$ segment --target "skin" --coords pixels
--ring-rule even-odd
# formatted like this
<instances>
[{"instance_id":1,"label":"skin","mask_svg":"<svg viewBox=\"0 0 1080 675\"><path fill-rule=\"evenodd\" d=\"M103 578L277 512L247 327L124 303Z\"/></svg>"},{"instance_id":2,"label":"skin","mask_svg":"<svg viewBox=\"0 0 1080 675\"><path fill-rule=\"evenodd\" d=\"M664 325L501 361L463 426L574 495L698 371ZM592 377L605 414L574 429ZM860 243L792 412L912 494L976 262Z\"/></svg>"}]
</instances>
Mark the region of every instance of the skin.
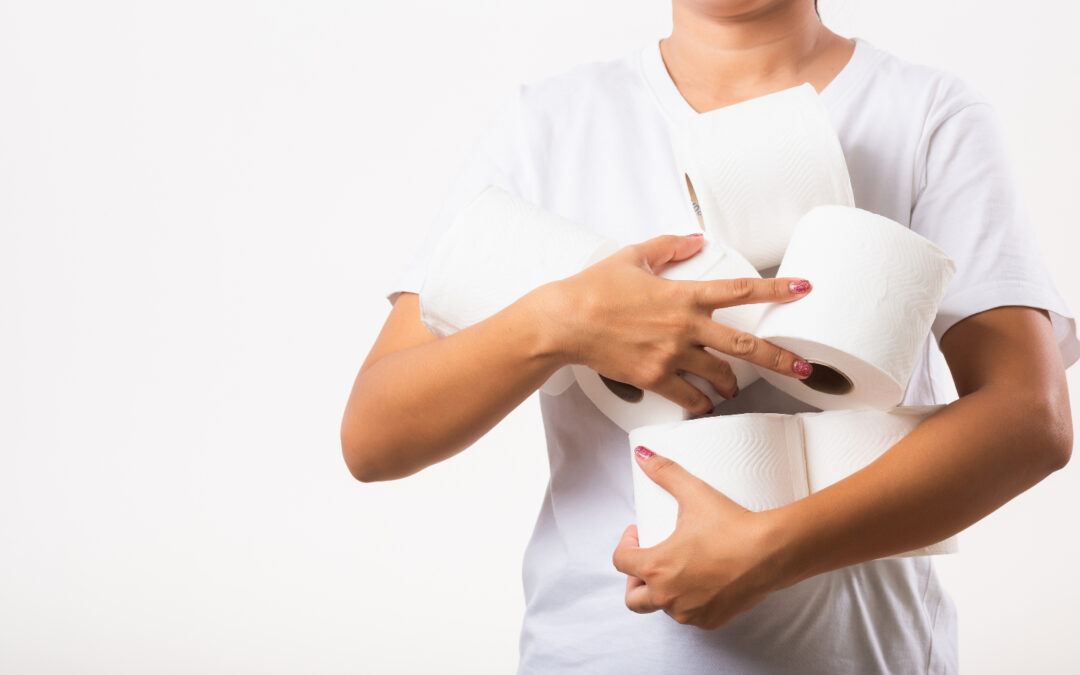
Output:
<instances>
[{"instance_id":1,"label":"skin","mask_svg":"<svg viewBox=\"0 0 1080 675\"><path fill-rule=\"evenodd\" d=\"M628 527L613 555L614 567L627 575L626 605L636 612L665 611L677 621L707 629L721 627L777 590L832 569L928 545L966 528L1069 462L1072 444L1071 414L1063 365L1046 311L1025 307L999 307L963 319L946 332L939 343L961 396L863 469L817 493L779 509L751 513L662 456L639 460L644 471L679 500L677 529L666 541L645 550L638 546L635 526ZM701 238L666 235L626 247L575 276L537 288L494 316L439 340L420 323L417 295L401 293L354 382L341 425L342 453L351 473L362 482L400 478L456 454L476 441L563 365L581 362L611 377L656 392L698 414L708 412L709 399L677 375L680 370L700 374L725 395L735 394L729 366L703 349L702 344L792 376L797 355L708 320L712 309L726 304L799 300L786 280L671 281L654 275L667 264L698 252ZM692 107L702 112L808 81L821 91L850 58L854 43L828 31L814 14L812 0L705 0L673 3L673 34L661 42L661 52L674 81ZM504 377L476 378L479 362Z\"/></svg>"},{"instance_id":2,"label":"skin","mask_svg":"<svg viewBox=\"0 0 1080 675\"><path fill-rule=\"evenodd\" d=\"M627 574L626 605L636 612L664 611L681 623L714 630L761 602L769 593L830 570L929 545L963 530L1068 463L1073 442L1070 407L1064 367L1047 312L1029 307L1000 307L976 314L953 325L941 338L940 347L954 378L960 398L932 416L867 467L825 489L782 508L756 513L746 510L666 458L637 456L645 473L677 498L680 506L676 529L666 541L645 550L638 546L636 526L628 526L613 556L614 567ZM852 48L821 25L808 2L674 2L674 33L660 44L663 56L682 94L700 112L807 80L820 90L843 65Z\"/></svg>"},{"instance_id":3,"label":"skin","mask_svg":"<svg viewBox=\"0 0 1080 675\"><path fill-rule=\"evenodd\" d=\"M751 335L711 320L715 308L748 302L793 302L813 291L793 292L791 278L677 281L655 276L672 262L689 258L702 248L702 236L663 235L623 248L574 276L541 286L491 317L439 340L421 323L416 293L400 294L354 383L343 418L341 436L344 459L354 477L365 482L401 478L451 456L471 445L544 383L561 366L578 362L616 379L658 393L699 415L712 411L709 398L677 374L681 370L702 376L727 398L737 394L737 384L727 361L704 350L705 345L795 378L798 356ZM479 363L504 377L477 378Z\"/></svg>"}]
</instances>

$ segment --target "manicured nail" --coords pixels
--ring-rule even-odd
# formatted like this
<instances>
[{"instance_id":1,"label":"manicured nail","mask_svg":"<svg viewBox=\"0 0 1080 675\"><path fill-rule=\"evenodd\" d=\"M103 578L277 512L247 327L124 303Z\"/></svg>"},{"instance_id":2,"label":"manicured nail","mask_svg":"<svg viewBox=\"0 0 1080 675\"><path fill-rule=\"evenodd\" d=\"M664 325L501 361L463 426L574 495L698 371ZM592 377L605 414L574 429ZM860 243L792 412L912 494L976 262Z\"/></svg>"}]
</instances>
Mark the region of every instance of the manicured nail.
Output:
<instances>
[{"instance_id":1,"label":"manicured nail","mask_svg":"<svg viewBox=\"0 0 1080 675\"><path fill-rule=\"evenodd\" d=\"M697 232L696 233L692 233L687 235L689 237L702 237L704 233Z\"/></svg>"},{"instance_id":2,"label":"manicured nail","mask_svg":"<svg viewBox=\"0 0 1080 675\"><path fill-rule=\"evenodd\" d=\"M800 294L808 292L811 287L810 282L806 280L797 280L789 283L789 288L793 293Z\"/></svg>"},{"instance_id":3,"label":"manicured nail","mask_svg":"<svg viewBox=\"0 0 1080 675\"><path fill-rule=\"evenodd\" d=\"M644 446L637 446L634 451L637 456L644 460L651 458L655 454L650 450Z\"/></svg>"},{"instance_id":4,"label":"manicured nail","mask_svg":"<svg viewBox=\"0 0 1080 675\"><path fill-rule=\"evenodd\" d=\"M807 377L812 373L812 368L811 364L803 360L796 360L793 365L793 371L800 376Z\"/></svg>"}]
</instances>

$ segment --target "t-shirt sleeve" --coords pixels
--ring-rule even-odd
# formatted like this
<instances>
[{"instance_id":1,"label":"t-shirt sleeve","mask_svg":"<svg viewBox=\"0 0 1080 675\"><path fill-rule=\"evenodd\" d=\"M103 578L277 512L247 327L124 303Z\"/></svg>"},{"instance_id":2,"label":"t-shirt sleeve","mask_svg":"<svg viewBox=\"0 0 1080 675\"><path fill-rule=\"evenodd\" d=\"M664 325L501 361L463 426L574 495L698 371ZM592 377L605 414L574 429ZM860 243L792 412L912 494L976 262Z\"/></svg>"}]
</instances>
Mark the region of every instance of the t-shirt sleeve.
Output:
<instances>
[{"instance_id":1,"label":"t-shirt sleeve","mask_svg":"<svg viewBox=\"0 0 1080 675\"><path fill-rule=\"evenodd\" d=\"M997 116L992 106L982 100L961 107L932 129L925 147L925 163L911 216L911 229L935 242L954 260L957 268L931 328L938 342L949 328L968 316L996 307L1012 305L1028 306L1048 310L1066 368L1080 357L1075 320L1051 278L1028 218Z\"/></svg>"},{"instance_id":2,"label":"t-shirt sleeve","mask_svg":"<svg viewBox=\"0 0 1080 675\"><path fill-rule=\"evenodd\" d=\"M532 201L531 188L523 160L523 151L521 113L524 85L518 85L512 94L503 99L495 113L488 121L480 137L467 155L421 245L406 256L404 266L384 287L383 294L392 305L401 292L419 293L428 261L439 238L462 208L487 185L495 185L513 194Z\"/></svg>"}]
</instances>

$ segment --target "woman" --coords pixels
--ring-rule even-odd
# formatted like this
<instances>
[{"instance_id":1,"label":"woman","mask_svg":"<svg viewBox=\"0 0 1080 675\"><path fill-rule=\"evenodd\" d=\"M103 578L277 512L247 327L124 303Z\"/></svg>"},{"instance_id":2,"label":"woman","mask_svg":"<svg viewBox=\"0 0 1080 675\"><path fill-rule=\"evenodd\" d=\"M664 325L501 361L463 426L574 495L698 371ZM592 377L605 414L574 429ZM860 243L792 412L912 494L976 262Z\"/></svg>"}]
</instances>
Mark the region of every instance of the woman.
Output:
<instances>
[{"instance_id":1,"label":"woman","mask_svg":"<svg viewBox=\"0 0 1080 675\"><path fill-rule=\"evenodd\" d=\"M813 0L674 0L672 34L620 59L583 66L517 90L471 154L424 246L387 294L394 306L356 380L342 424L343 453L350 470L360 481L395 480L467 448L566 363L582 363L622 381L653 390L699 414L710 413L709 400L676 373L697 372L729 399L717 414L761 411L791 413L812 409L760 381L740 392L725 362L702 349L703 344L800 378L809 373L799 356L706 320L713 307L726 303L796 301L812 290L813 280L677 282L654 275L664 264L696 254L701 238L672 234L691 231L670 146L670 122L809 81L818 90L842 142L858 207L893 218L940 245L958 266L902 404L943 403L946 360L960 396L865 469L788 507L751 514L664 458L639 449L638 461L646 473L680 501L680 520L672 537L650 550L637 547L626 434L598 411L575 385L559 396L540 395L552 475L523 565L527 607L521 635L521 673L876 672L956 672L958 663L956 613L928 557L877 559L939 541L970 525L1068 462L1073 436L1064 369L1080 355L1073 318L1049 277L1024 214L992 109L959 80L941 71L908 63L862 40L840 37L821 24ZM420 322L416 295L433 242L468 198L489 182L625 244L620 251L574 276L540 287L498 314L444 339L435 339ZM480 365L500 378L474 378Z\"/></svg>"}]
</instances>

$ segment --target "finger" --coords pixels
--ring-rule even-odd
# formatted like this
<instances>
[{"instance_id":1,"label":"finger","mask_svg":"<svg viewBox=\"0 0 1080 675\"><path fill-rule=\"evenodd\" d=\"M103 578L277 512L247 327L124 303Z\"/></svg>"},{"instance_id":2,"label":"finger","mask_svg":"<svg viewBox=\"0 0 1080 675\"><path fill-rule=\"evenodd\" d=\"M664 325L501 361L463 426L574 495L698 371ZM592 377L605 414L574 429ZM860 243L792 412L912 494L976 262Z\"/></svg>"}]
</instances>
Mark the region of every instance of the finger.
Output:
<instances>
[{"instance_id":1,"label":"finger","mask_svg":"<svg viewBox=\"0 0 1080 675\"><path fill-rule=\"evenodd\" d=\"M803 380L811 374L813 366L797 355L748 332L738 330L712 320L706 320L696 324L694 339L698 342L719 351L781 374Z\"/></svg>"},{"instance_id":2,"label":"finger","mask_svg":"<svg viewBox=\"0 0 1080 675\"><path fill-rule=\"evenodd\" d=\"M771 302L789 302L806 296L812 288L808 280L788 277L763 279L751 277L740 278L677 282L695 285L695 297L700 307L712 309L750 303Z\"/></svg>"},{"instance_id":3,"label":"finger","mask_svg":"<svg viewBox=\"0 0 1080 675\"><path fill-rule=\"evenodd\" d=\"M695 374L706 380L723 396L728 399L733 398L738 392L738 386L737 379L728 361L707 351L702 347L695 347L687 357L682 369L687 372Z\"/></svg>"},{"instance_id":4,"label":"finger","mask_svg":"<svg viewBox=\"0 0 1080 675\"><path fill-rule=\"evenodd\" d=\"M704 242L704 238L700 232L688 235L661 235L638 243L631 246L640 264L653 273L657 273L668 263L683 260L692 256L700 250Z\"/></svg>"},{"instance_id":5,"label":"finger","mask_svg":"<svg viewBox=\"0 0 1080 675\"><path fill-rule=\"evenodd\" d=\"M712 413L714 409L712 401L707 395L678 374L671 374L648 388L696 415L707 415Z\"/></svg>"},{"instance_id":6,"label":"finger","mask_svg":"<svg viewBox=\"0 0 1080 675\"><path fill-rule=\"evenodd\" d=\"M638 577L628 576L627 581L625 597L625 601L628 608L637 613L649 613L657 611L660 608L651 601L649 590L645 582Z\"/></svg>"},{"instance_id":7,"label":"finger","mask_svg":"<svg viewBox=\"0 0 1080 675\"><path fill-rule=\"evenodd\" d=\"M645 446L637 446L634 451L637 462L645 474L654 482L673 496L679 503L681 508L683 501L700 493L703 488L712 489L709 485L686 470L678 463L668 458L656 454Z\"/></svg>"},{"instance_id":8,"label":"finger","mask_svg":"<svg viewBox=\"0 0 1080 675\"><path fill-rule=\"evenodd\" d=\"M628 575L644 578L643 567L647 552L639 546L636 525L630 525L625 530L613 554L613 564L618 571Z\"/></svg>"},{"instance_id":9,"label":"finger","mask_svg":"<svg viewBox=\"0 0 1080 675\"><path fill-rule=\"evenodd\" d=\"M636 446L635 457L638 464L649 478L671 494L677 501L681 519L685 505L698 500L707 495L708 499L708 508L716 515L731 515L737 513L746 513L750 510L721 492L705 481L692 474L675 461L656 454L644 446ZM637 550L651 553L655 547ZM639 574L643 579L649 575ZM677 523L676 530L680 527Z\"/></svg>"}]
</instances>

